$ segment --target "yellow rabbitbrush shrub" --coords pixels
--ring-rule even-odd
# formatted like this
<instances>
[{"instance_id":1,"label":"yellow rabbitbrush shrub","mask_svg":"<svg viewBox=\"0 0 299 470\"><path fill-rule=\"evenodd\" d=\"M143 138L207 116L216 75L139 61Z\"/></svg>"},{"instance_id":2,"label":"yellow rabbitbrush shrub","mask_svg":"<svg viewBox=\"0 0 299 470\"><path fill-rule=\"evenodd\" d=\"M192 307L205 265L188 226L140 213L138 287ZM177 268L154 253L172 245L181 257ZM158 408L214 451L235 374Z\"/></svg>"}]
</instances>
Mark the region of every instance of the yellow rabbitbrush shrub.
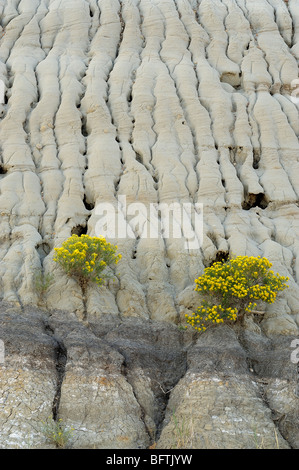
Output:
<instances>
[{"instance_id":1,"label":"yellow rabbitbrush shrub","mask_svg":"<svg viewBox=\"0 0 299 470\"><path fill-rule=\"evenodd\" d=\"M225 321L234 322L245 314L253 311L257 305L256 301L262 301L270 304L274 302L278 293L288 287L285 283L290 279L276 274L270 269L272 265L267 258L257 257L239 256L224 262L217 262L204 270L204 274L195 280L196 285L195 290L207 299L198 308L195 313L186 316L187 323L199 331L204 331L210 325L224 323Z\"/></svg>"},{"instance_id":2,"label":"yellow rabbitbrush shrub","mask_svg":"<svg viewBox=\"0 0 299 470\"><path fill-rule=\"evenodd\" d=\"M91 237L87 235L73 235L64 242L60 248L55 248L56 255L53 259L63 268L67 275L75 278L84 290L89 282L93 282L98 284L102 284L106 278L112 277L107 270L107 268L118 262L121 257L117 252L117 247L109 243L102 237Z\"/></svg>"}]
</instances>

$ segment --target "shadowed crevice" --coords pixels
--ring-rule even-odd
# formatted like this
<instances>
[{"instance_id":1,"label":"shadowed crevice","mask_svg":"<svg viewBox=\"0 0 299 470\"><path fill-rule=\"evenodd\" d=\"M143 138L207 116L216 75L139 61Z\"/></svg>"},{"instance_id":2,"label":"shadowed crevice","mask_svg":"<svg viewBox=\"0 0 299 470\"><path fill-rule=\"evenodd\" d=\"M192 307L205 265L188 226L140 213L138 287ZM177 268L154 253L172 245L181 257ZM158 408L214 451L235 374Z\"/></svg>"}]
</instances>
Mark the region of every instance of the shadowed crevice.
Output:
<instances>
[{"instance_id":1,"label":"shadowed crevice","mask_svg":"<svg viewBox=\"0 0 299 470\"><path fill-rule=\"evenodd\" d=\"M53 401L52 408L52 416L54 421L57 421L58 417L61 392L62 384L64 379L65 373L65 368L67 361L67 350L65 346L62 341L58 340L53 329L48 322L44 322L44 325L46 334L50 336L55 340L56 344L54 351L54 356L56 372L56 389Z\"/></svg>"},{"instance_id":2,"label":"shadowed crevice","mask_svg":"<svg viewBox=\"0 0 299 470\"><path fill-rule=\"evenodd\" d=\"M256 194L250 193L245 197L245 199L242 204L242 209L245 210L249 210L254 207L258 207L262 209L266 209L268 206L269 202L265 194L261 193Z\"/></svg>"}]
</instances>

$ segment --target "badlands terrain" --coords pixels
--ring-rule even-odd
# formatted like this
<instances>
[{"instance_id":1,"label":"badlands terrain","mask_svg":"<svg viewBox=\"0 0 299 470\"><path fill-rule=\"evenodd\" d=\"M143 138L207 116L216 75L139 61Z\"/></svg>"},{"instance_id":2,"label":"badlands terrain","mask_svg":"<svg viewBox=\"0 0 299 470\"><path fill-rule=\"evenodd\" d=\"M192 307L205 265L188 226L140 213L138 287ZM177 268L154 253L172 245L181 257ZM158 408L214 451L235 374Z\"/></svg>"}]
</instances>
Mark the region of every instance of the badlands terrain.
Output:
<instances>
[{"instance_id":1,"label":"badlands terrain","mask_svg":"<svg viewBox=\"0 0 299 470\"><path fill-rule=\"evenodd\" d=\"M291 342L299 338L299 11L299 0L0 0L0 79L4 84L0 125L0 333L5 358L0 365L0 448L53 448L41 431L41 423L50 416L74 429L71 447L112 449L181 448L209 449L224 448L299 448L299 388L298 361L291 359ZM90 286L85 302L77 283L66 275L53 260L54 249L73 234L98 236L99 205L108 204L130 224L130 215L125 212L124 199L127 205L138 202L147 210L154 204L176 204L202 208L202 236L198 248L186 247L186 237L144 237L141 226L133 226L134 237L112 237L123 257L113 273L116 279L105 286ZM289 287L258 321L250 317L242 329L222 325L200 334L179 328L186 314L193 312L200 300L193 283L208 265L229 255L265 256L272 262L274 271L290 278ZM41 297L36 284L36 275L53 278Z\"/></svg>"}]
</instances>

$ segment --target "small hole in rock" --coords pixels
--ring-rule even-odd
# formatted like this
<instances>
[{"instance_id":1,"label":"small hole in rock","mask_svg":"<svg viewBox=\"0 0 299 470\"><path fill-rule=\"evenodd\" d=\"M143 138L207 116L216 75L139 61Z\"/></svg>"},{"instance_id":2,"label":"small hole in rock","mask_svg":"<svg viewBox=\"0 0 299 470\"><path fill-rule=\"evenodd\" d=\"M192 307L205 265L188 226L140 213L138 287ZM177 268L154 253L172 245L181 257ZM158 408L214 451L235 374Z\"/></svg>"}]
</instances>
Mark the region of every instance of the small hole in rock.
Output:
<instances>
[{"instance_id":1,"label":"small hole in rock","mask_svg":"<svg viewBox=\"0 0 299 470\"><path fill-rule=\"evenodd\" d=\"M217 252L214 259L209 265L210 266L217 262L224 262L228 261L229 257L229 253L230 252L221 250Z\"/></svg>"},{"instance_id":2,"label":"small hole in rock","mask_svg":"<svg viewBox=\"0 0 299 470\"><path fill-rule=\"evenodd\" d=\"M49 254L51 250L49 244L44 242L37 246L37 251L42 261L48 254Z\"/></svg>"},{"instance_id":3,"label":"small hole in rock","mask_svg":"<svg viewBox=\"0 0 299 470\"><path fill-rule=\"evenodd\" d=\"M259 207L263 209L267 208L268 204L268 201L266 197L263 193L253 194L251 193L247 195L247 196L242 204L242 209L245 210L249 210L253 207Z\"/></svg>"},{"instance_id":4,"label":"small hole in rock","mask_svg":"<svg viewBox=\"0 0 299 470\"><path fill-rule=\"evenodd\" d=\"M90 211L94 209L95 205L95 204L88 201L86 197L86 196L85 194L83 201L85 208Z\"/></svg>"},{"instance_id":5,"label":"small hole in rock","mask_svg":"<svg viewBox=\"0 0 299 470\"><path fill-rule=\"evenodd\" d=\"M88 134L85 123L82 123L81 130L82 135L85 137L89 136L88 135Z\"/></svg>"},{"instance_id":6,"label":"small hole in rock","mask_svg":"<svg viewBox=\"0 0 299 470\"><path fill-rule=\"evenodd\" d=\"M260 151L258 149L254 149L253 154L253 167L254 169L258 169L259 167L260 155Z\"/></svg>"},{"instance_id":7,"label":"small hole in rock","mask_svg":"<svg viewBox=\"0 0 299 470\"><path fill-rule=\"evenodd\" d=\"M74 227L71 231L71 235L76 235L80 236L84 234L87 234L87 223L86 226L79 225Z\"/></svg>"}]
</instances>

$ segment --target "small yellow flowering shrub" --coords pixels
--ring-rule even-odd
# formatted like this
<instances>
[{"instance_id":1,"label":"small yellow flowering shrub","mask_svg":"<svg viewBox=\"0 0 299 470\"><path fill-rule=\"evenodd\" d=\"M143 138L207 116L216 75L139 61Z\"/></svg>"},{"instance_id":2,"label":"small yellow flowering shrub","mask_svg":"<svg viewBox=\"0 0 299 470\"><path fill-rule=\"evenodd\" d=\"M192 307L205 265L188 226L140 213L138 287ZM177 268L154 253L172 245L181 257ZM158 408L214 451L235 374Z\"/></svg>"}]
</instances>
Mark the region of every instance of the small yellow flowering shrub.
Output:
<instances>
[{"instance_id":1,"label":"small yellow flowering shrub","mask_svg":"<svg viewBox=\"0 0 299 470\"><path fill-rule=\"evenodd\" d=\"M66 427L62 422L62 418L57 421L53 420L50 415L45 422L42 422L41 430L45 437L49 443L54 445L58 448L62 449L67 447L70 445L74 429Z\"/></svg>"},{"instance_id":2,"label":"small yellow flowering shrub","mask_svg":"<svg viewBox=\"0 0 299 470\"><path fill-rule=\"evenodd\" d=\"M54 248L56 253L53 259L63 268L67 275L73 277L79 282L80 286L84 289L89 282L93 282L102 285L105 279L112 276L105 269L117 263L121 257L117 252L117 246L112 245L102 237L91 237L87 235L73 235L64 242L60 248Z\"/></svg>"},{"instance_id":3,"label":"small yellow flowering shrub","mask_svg":"<svg viewBox=\"0 0 299 470\"><path fill-rule=\"evenodd\" d=\"M224 323L225 321L234 322L245 314L253 311L256 307L256 301L262 301L270 304L274 302L278 293L288 287L285 283L290 279L276 274L270 269L272 265L267 258L257 257L239 256L224 262L217 262L204 270L204 274L195 280L196 285L195 290L203 295L207 299L197 308L196 312L190 315L186 314L186 322L198 330L205 331L208 325Z\"/></svg>"}]
</instances>

